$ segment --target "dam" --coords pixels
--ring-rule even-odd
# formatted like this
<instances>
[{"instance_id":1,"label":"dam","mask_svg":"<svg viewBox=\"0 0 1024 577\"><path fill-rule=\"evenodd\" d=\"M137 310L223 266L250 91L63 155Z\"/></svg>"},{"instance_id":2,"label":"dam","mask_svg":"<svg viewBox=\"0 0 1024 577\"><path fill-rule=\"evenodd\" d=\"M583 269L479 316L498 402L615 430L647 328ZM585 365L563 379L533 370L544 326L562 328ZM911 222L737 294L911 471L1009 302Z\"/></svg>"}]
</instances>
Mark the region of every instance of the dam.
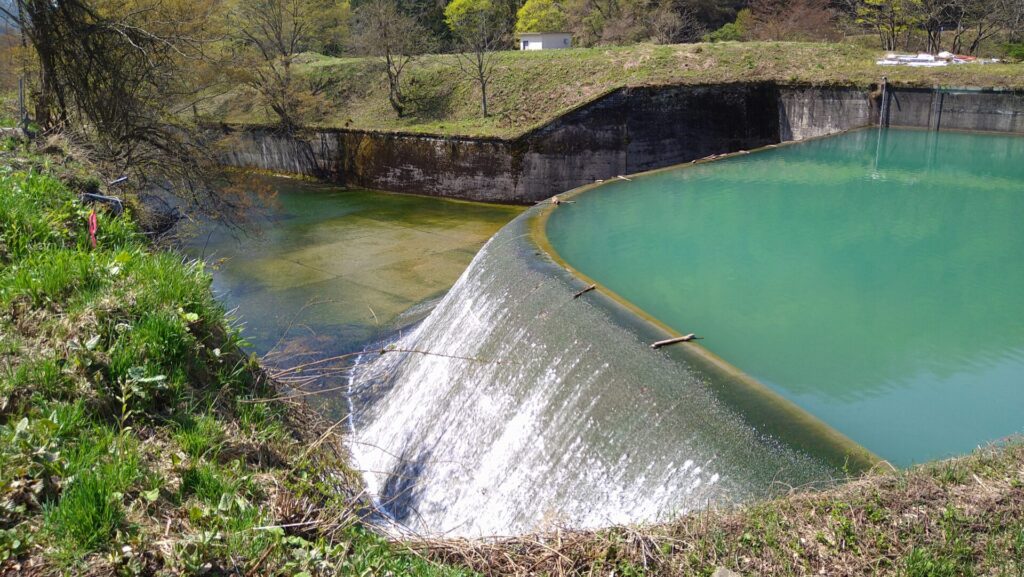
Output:
<instances>
[{"instance_id":1,"label":"dam","mask_svg":"<svg viewBox=\"0 0 1024 577\"><path fill-rule=\"evenodd\" d=\"M398 534L461 536L509 535L552 528L655 522L690 511L761 499L802 487L828 485L884 461L901 466L961 453L1019 431L1021 337L1012 295L1021 292L1013 256L1023 240L1016 231L1024 125L1020 93L905 89L867 93L853 89L733 85L722 87L637 88L606 96L514 141L323 131L295 138L248 130L233 134L241 143L227 163L313 175L337 182L411 192L418 183L431 195L529 203L580 185L565 204L533 206L489 239L448 293L367 345L345 379L349 449L385 524ZM693 331L705 340L654 351L651 342Z\"/></svg>"},{"instance_id":2,"label":"dam","mask_svg":"<svg viewBox=\"0 0 1024 577\"><path fill-rule=\"evenodd\" d=\"M790 487L825 483L884 459L898 466L959 454L1020 431L1019 415L1024 403L1024 322L1014 304L1024 285L1014 262L1024 241L1019 228L1024 137L872 128L613 181L570 194L566 203L537 207L507 226L484 247L462 278L423 323L396 343L397 348L433 352L368 358L353 378L355 459L391 520L416 533L477 536L531 531L548 526L592 527L625 522L650 522L691 510L766 497ZM660 330L699 333L706 340L669 352L649 349ZM601 294L575 294L593 281Z\"/></svg>"}]
</instances>

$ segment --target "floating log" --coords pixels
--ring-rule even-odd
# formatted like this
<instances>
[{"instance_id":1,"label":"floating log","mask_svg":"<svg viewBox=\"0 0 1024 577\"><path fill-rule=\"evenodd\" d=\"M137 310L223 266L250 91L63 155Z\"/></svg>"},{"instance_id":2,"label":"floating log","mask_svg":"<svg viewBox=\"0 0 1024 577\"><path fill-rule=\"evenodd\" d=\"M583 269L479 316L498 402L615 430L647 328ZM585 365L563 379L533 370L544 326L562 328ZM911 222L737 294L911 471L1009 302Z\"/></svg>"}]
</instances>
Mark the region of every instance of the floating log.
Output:
<instances>
[{"instance_id":1,"label":"floating log","mask_svg":"<svg viewBox=\"0 0 1024 577\"><path fill-rule=\"evenodd\" d=\"M574 294L573 298L576 299L586 293L596 289L596 285L592 284L585 288Z\"/></svg>"},{"instance_id":2,"label":"floating log","mask_svg":"<svg viewBox=\"0 0 1024 577\"><path fill-rule=\"evenodd\" d=\"M652 349L658 349L662 347L674 344L695 341L704 339L692 333L680 337L659 341L650 345Z\"/></svg>"}]
</instances>

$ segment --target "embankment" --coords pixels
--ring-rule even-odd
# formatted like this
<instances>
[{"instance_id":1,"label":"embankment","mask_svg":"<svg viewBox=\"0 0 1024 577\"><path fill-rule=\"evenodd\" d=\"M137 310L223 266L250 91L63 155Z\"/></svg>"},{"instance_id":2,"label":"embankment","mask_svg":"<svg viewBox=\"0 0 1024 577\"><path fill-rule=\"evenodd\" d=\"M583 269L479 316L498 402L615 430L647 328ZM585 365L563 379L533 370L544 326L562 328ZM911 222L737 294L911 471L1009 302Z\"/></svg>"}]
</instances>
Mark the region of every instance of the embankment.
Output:
<instances>
[{"instance_id":1,"label":"embankment","mask_svg":"<svg viewBox=\"0 0 1024 577\"><path fill-rule=\"evenodd\" d=\"M456 576L462 571L439 567L382 540L359 522L361 488L332 427L311 409L285 394L243 347L245 342L215 299L203 264L153 246L131 220L132 206L119 216L98 205L83 205L68 185L97 180L100 174L72 160L67 152L40 157L28 143L0 140L0 575L374 574ZM51 138L46 145L51 150L61 143ZM89 232L90 213L98 227Z\"/></svg>"},{"instance_id":2,"label":"embankment","mask_svg":"<svg viewBox=\"0 0 1024 577\"><path fill-rule=\"evenodd\" d=\"M219 130L223 145L222 160L227 165L306 175L349 186L493 202L531 203L597 180L678 164L712 155L840 132L883 122L887 125L942 130L981 130L1024 134L1024 92L999 90L835 87L788 86L765 82L688 86L633 87L614 90L516 138L479 138L341 129L313 130L287 135L267 127L222 125Z\"/></svg>"}]
</instances>

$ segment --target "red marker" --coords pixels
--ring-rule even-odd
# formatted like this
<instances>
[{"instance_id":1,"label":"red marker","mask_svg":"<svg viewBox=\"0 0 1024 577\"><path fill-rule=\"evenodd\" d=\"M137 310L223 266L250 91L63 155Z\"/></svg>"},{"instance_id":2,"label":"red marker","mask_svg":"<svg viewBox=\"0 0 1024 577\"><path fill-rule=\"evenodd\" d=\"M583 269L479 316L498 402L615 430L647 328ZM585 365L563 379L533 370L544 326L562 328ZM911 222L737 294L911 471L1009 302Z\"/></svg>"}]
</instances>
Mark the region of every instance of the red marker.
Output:
<instances>
[{"instance_id":1,"label":"red marker","mask_svg":"<svg viewBox=\"0 0 1024 577\"><path fill-rule=\"evenodd\" d=\"M91 246L95 249L97 245L96 233L98 229L98 218L94 210L89 213L88 219L88 223Z\"/></svg>"}]
</instances>

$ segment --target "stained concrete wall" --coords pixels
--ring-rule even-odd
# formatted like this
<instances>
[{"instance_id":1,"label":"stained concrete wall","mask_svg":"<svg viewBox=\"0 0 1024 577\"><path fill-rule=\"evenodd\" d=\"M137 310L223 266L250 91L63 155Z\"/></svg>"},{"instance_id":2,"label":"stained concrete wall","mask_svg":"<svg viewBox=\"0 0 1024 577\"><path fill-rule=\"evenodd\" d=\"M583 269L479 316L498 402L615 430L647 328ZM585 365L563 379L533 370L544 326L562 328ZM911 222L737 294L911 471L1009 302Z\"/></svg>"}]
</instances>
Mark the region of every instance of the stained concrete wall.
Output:
<instances>
[{"instance_id":1,"label":"stained concrete wall","mask_svg":"<svg viewBox=\"0 0 1024 577\"><path fill-rule=\"evenodd\" d=\"M889 126L927 128L934 130L963 130L1001 132L1024 134L1024 92L944 89L940 90L918 89L898 89L887 93L888 102L886 120Z\"/></svg>"},{"instance_id":2,"label":"stained concrete wall","mask_svg":"<svg viewBox=\"0 0 1024 577\"><path fill-rule=\"evenodd\" d=\"M591 104L576 110L521 138L517 144L516 161L519 177L514 191L517 199L538 200L594 181L671 165L711 155L752 148L778 142L779 137L776 119L775 92L772 86L761 84L738 84L707 87L645 87L616 91Z\"/></svg>"},{"instance_id":3,"label":"stained concrete wall","mask_svg":"<svg viewBox=\"0 0 1024 577\"><path fill-rule=\"evenodd\" d=\"M223 127L224 164L309 175L350 186L495 202L533 202L593 181L681 163L711 155L737 151L790 140L801 140L879 123L882 92L856 88L777 86L768 82L705 86L644 87L620 89L570 112L544 126L515 139L456 138L337 129L288 136L268 129ZM1024 133L1024 94L1008 92L947 92L903 89L887 91L889 125L928 128L982 130Z\"/></svg>"},{"instance_id":4,"label":"stained concrete wall","mask_svg":"<svg viewBox=\"0 0 1024 577\"><path fill-rule=\"evenodd\" d=\"M778 108L778 117L781 141L795 141L837 133L856 128L877 124L878 120L879 99L867 91L854 88L806 87L780 87L779 91Z\"/></svg>"}]
</instances>

